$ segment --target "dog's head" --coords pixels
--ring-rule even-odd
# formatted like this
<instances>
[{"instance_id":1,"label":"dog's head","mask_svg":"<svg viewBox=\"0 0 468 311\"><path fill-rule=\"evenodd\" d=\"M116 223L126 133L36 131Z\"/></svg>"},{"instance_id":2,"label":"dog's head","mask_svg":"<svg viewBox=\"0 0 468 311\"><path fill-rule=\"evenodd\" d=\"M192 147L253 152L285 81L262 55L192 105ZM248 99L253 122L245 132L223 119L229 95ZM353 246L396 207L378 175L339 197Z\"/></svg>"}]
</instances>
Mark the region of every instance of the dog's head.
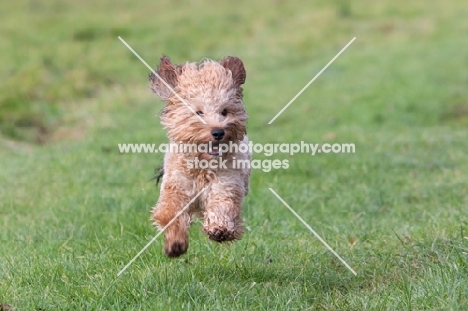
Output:
<instances>
[{"instance_id":1,"label":"dog's head","mask_svg":"<svg viewBox=\"0 0 468 311\"><path fill-rule=\"evenodd\" d=\"M243 96L241 85L245 83L246 73L242 61L235 57L228 57L219 62L205 60L201 64L191 63L186 63L182 65L173 65L167 57L162 57L156 72L158 75L150 74L149 79L153 91L166 103L161 115L161 123L167 129L169 138L171 142L206 144L210 142L213 147L208 153L208 157L219 156L219 143L235 142L242 141L246 133L246 124L248 117L242 100Z\"/></svg>"}]
</instances>

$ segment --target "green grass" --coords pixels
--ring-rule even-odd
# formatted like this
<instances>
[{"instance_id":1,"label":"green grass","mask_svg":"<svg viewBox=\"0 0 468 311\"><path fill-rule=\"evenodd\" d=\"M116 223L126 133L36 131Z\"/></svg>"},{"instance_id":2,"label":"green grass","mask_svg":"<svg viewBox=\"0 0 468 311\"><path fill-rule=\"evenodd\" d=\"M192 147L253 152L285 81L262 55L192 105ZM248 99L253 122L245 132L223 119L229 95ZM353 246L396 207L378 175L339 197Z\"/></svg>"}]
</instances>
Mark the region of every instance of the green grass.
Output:
<instances>
[{"instance_id":1,"label":"green grass","mask_svg":"<svg viewBox=\"0 0 468 311\"><path fill-rule=\"evenodd\" d=\"M58 1L5 1L0 4L0 78L0 302L24 310L468 310L468 74L467 1L356 1L274 2L142 1L84 1L77 3ZM161 163L162 155L118 153L117 143L164 143L166 135L156 117L162 106L148 88L146 67L116 37L121 36L153 67L163 53L177 63L234 55L243 59L247 69L245 100L249 115L249 138L255 142L355 142L356 154L272 156L289 160L290 169L265 172L254 170L243 214L247 230L243 240L230 245L214 245L201 232L199 223L192 227L189 252L178 260L163 257L161 237L118 278L117 273L156 233L148 218L159 193L152 179L154 167ZM272 187L359 273L353 276L267 189ZM355 35L357 39L271 126L266 123Z\"/></svg>"}]
</instances>

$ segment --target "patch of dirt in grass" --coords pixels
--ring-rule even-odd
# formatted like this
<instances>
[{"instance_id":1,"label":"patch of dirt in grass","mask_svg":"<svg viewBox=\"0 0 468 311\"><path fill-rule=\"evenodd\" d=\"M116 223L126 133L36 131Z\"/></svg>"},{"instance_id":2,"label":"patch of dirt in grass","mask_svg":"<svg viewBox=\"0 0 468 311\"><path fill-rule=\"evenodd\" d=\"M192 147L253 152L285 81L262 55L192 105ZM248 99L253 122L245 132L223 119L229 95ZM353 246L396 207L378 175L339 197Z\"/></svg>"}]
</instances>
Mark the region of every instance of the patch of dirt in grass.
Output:
<instances>
[{"instance_id":1,"label":"patch of dirt in grass","mask_svg":"<svg viewBox=\"0 0 468 311\"><path fill-rule=\"evenodd\" d=\"M441 122L458 122L467 123L468 125L468 102L464 102L466 103L460 103L452 106L442 113L441 113L439 118Z\"/></svg>"},{"instance_id":2,"label":"patch of dirt in grass","mask_svg":"<svg viewBox=\"0 0 468 311\"><path fill-rule=\"evenodd\" d=\"M74 140L79 140L83 138L85 136L86 130L83 126L78 126L74 127L60 127L55 130L49 137L49 141L55 141Z\"/></svg>"}]
</instances>

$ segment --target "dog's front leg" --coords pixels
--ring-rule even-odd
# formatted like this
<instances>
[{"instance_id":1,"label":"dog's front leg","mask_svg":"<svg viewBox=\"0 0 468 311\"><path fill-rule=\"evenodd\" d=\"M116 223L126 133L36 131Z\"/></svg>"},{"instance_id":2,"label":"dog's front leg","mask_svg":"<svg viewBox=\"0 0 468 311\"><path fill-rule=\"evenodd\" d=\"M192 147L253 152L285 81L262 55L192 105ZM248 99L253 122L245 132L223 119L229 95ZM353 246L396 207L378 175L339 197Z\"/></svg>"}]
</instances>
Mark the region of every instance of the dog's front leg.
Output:
<instances>
[{"instance_id":1,"label":"dog's front leg","mask_svg":"<svg viewBox=\"0 0 468 311\"><path fill-rule=\"evenodd\" d=\"M203 202L205 207L204 216L204 222L203 229L208 235L211 240L218 242L232 241L241 238L244 228L242 225L241 210L245 190L239 184L222 185L224 186L214 185L212 186L208 194L204 199L207 202Z\"/></svg>"},{"instance_id":2,"label":"dog's front leg","mask_svg":"<svg viewBox=\"0 0 468 311\"><path fill-rule=\"evenodd\" d=\"M160 197L157 204L153 210L152 218L159 229L163 228L172 220L174 220L165 231L165 240L164 251L168 257L176 257L180 256L186 252L188 248L188 231L190 226L191 218L188 210L190 207L176 218L176 215L189 203L191 199L187 194L175 187L169 187L163 183L161 190Z\"/></svg>"}]
</instances>

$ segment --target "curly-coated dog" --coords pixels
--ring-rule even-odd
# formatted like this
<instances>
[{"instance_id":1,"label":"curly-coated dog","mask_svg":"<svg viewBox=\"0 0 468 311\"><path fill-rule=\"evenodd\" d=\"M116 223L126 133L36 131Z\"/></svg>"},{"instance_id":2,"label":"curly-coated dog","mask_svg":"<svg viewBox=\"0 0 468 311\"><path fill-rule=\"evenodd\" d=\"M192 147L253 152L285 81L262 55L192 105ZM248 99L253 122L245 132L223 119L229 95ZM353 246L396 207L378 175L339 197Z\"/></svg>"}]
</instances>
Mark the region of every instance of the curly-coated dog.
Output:
<instances>
[{"instance_id":1,"label":"curly-coated dog","mask_svg":"<svg viewBox=\"0 0 468 311\"><path fill-rule=\"evenodd\" d=\"M170 257L177 257L185 253L188 247L188 231L194 215L203 218L203 229L212 241L222 242L240 239L244 228L242 224L241 211L243 201L249 190L250 166L251 155L245 147L248 143L246 132L246 124L248 117L243 100L243 91L241 85L245 83L246 73L242 60L235 57L227 57L219 62L208 60L198 63L172 64L168 57L162 57L156 73L149 76L152 90L164 101L165 105L160 116L162 125L166 128L170 146L192 146L188 148L173 148L165 154L160 197L152 213L152 219L160 230L166 227L164 252ZM228 144L230 148L220 148ZM238 165L241 161L245 165Z\"/></svg>"}]
</instances>

